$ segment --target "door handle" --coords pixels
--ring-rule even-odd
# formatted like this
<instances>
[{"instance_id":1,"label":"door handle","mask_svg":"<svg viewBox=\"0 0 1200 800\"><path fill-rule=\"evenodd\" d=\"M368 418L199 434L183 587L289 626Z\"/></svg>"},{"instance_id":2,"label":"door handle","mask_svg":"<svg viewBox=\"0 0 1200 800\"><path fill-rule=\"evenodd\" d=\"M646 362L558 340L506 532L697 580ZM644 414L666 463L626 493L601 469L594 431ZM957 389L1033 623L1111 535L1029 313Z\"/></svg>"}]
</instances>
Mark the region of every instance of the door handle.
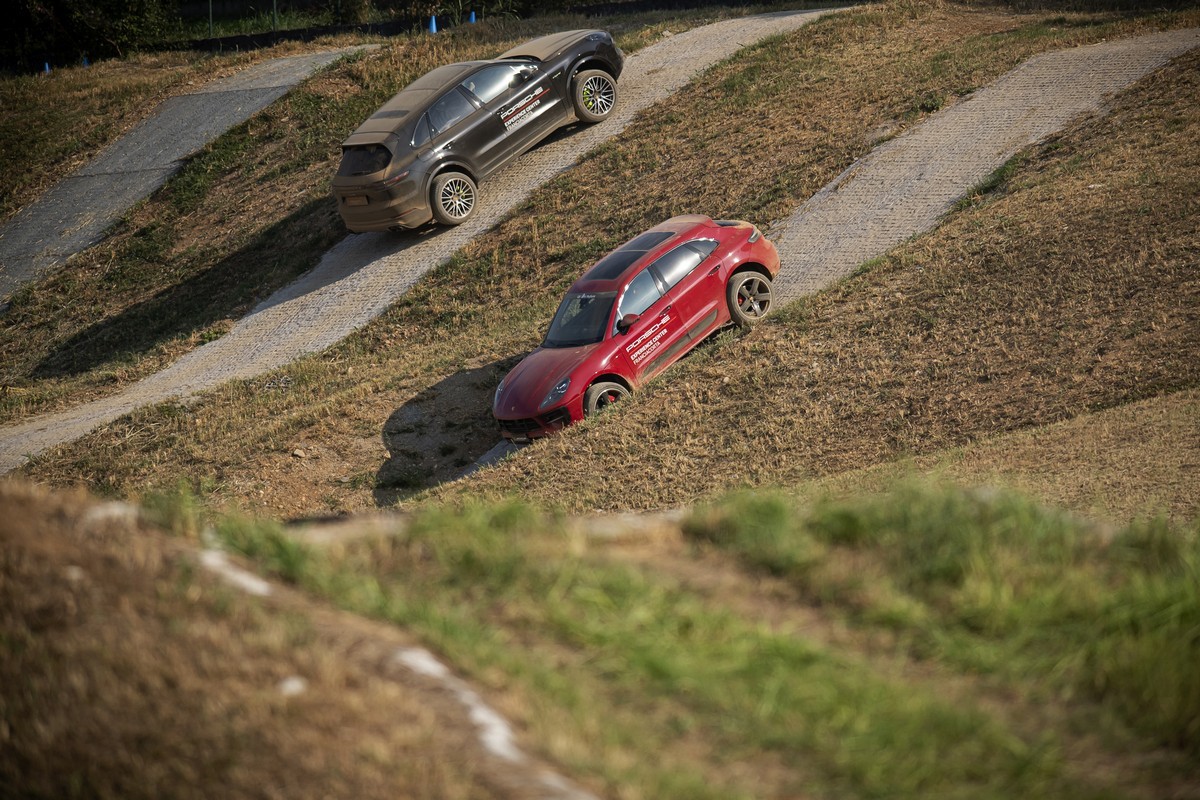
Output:
<instances>
[{"instance_id":1,"label":"door handle","mask_svg":"<svg viewBox=\"0 0 1200 800\"><path fill-rule=\"evenodd\" d=\"M710 276L716 275L719 272L720 266L719 264L713 267L707 274Z\"/></svg>"}]
</instances>

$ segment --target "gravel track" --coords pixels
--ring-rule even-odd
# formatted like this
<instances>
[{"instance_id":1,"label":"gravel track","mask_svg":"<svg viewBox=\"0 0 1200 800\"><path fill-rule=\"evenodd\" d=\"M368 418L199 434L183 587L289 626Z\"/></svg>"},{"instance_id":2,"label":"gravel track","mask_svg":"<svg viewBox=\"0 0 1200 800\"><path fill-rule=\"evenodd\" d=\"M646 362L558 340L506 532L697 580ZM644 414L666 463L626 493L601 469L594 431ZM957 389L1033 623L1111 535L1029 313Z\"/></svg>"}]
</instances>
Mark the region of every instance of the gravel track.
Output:
<instances>
[{"instance_id":1,"label":"gravel track","mask_svg":"<svg viewBox=\"0 0 1200 800\"><path fill-rule=\"evenodd\" d=\"M183 161L214 139L272 103L309 75L348 53L363 49L356 47L270 60L247 68L230 77L208 83L187 94L169 98L156 108L154 115L105 148L93 160L70 174L0 228L0 300L5 298L41 273L101 240L105 231L138 201L150 195L183 166Z\"/></svg>"},{"instance_id":2,"label":"gravel track","mask_svg":"<svg viewBox=\"0 0 1200 800\"><path fill-rule=\"evenodd\" d=\"M954 203L1024 147L1050 136L1078 117L1101 108L1106 98L1200 44L1200 29L1183 29L1036 55L964 101L939 112L914 129L872 150L771 231L786 268L774 284L782 303L816 291L852 273L863 262L886 253L892 247L932 228Z\"/></svg>"},{"instance_id":3,"label":"gravel track","mask_svg":"<svg viewBox=\"0 0 1200 800\"><path fill-rule=\"evenodd\" d=\"M619 84L620 98L611 116L604 122L547 142L489 178L483 185L475 216L463 225L422 234L363 234L349 236L329 251L313 270L267 299L222 338L199 348L164 370L116 395L0 430L0 474L19 466L27 457L79 437L139 407L175 398L185 398L230 380L255 376L334 344L381 313L432 268L444 262L476 236L490 229L536 188L577 162L586 152L623 132L638 112L668 97L702 70L765 37L794 30L827 11L777 13L724 21L664 38L628 58Z\"/></svg>"},{"instance_id":4,"label":"gravel track","mask_svg":"<svg viewBox=\"0 0 1200 800\"><path fill-rule=\"evenodd\" d=\"M486 182L477 215L465 225L422 236L379 234L352 235L328 252L315 269L264 302L221 339L197 349L166 370L149 377L116 396L0 430L0 473L18 467L27 456L76 438L143 405L190 396L228 380L255 376L335 343L383 311L427 272L494 224L538 186L577 161L584 153L623 130L638 111L668 96L705 67L762 38L799 27L823 12L790 12L717 23L668 38L629 58L620 86L622 97L611 119L536 149ZM781 299L793 299L851 273L860 263L929 228L962 196L1018 150L1053 133L1081 114L1099 109L1106 97L1200 44L1200 30L1185 29L1035 56L969 99L935 115L910 132L875 149L772 230L786 269L776 283Z\"/></svg>"}]
</instances>

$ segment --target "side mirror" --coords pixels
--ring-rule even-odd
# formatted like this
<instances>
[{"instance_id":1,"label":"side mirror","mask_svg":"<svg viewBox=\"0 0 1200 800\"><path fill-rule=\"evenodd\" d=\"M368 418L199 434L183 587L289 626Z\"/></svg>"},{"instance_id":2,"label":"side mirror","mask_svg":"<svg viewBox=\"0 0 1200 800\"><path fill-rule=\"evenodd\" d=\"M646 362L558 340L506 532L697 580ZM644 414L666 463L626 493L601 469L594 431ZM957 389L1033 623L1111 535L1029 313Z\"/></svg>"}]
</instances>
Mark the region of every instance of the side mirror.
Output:
<instances>
[{"instance_id":1,"label":"side mirror","mask_svg":"<svg viewBox=\"0 0 1200 800\"><path fill-rule=\"evenodd\" d=\"M617 322L617 329L620 334L624 334L640 319L640 315L636 314L626 314Z\"/></svg>"},{"instance_id":2,"label":"side mirror","mask_svg":"<svg viewBox=\"0 0 1200 800\"><path fill-rule=\"evenodd\" d=\"M537 67L532 65L521 67L521 69L515 74L514 85L519 85L529 81L537 72Z\"/></svg>"}]
</instances>

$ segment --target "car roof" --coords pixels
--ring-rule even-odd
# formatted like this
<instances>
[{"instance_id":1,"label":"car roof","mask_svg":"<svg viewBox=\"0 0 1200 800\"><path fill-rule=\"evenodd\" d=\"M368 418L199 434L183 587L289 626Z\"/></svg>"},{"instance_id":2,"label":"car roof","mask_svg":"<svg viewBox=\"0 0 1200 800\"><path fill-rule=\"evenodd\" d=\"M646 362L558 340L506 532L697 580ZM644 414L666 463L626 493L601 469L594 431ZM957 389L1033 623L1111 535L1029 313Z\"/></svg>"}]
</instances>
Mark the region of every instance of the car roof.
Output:
<instances>
[{"instance_id":1,"label":"car roof","mask_svg":"<svg viewBox=\"0 0 1200 800\"><path fill-rule=\"evenodd\" d=\"M698 214L676 216L640 234L607 255L595 264L571 286L570 291L593 293L617 291L646 266L667 251L684 242L699 238L712 238L720 228L710 217ZM666 234L660 237L651 234Z\"/></svg>"},{"instance_id":2,"label":"car roof","mask_svg":"<svg viewBox=\"0 0 1200 800\"><path fill-rule=\"evenodd\" d=\"M490 61L467 61L440 66L422 76L397 93L360 126L343 142L343 146L381 143L391 134L421 114L445 89L458 83L468 75L482 67L496 62Z\"/></svg>"}]
</instances>

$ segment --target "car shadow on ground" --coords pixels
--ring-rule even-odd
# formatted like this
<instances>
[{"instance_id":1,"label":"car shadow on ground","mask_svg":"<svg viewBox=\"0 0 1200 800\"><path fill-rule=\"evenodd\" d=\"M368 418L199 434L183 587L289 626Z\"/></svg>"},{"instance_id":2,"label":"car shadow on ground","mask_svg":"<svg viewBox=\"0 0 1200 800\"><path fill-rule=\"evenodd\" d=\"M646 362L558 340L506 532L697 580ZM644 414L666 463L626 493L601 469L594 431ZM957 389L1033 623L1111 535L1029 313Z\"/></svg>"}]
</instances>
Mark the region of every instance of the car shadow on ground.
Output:
<instances>
[{"instance_id":1,"label":"car shadow on ground","mask_svg":"<svg viewBox=\"0 0 1200 800\"><path fill-rule=\"evenodd\" d=\"M380 507L390 506L421 491L458 478L470 470L477 460L498 444L501 437L491 413L492 398L499 381L522 358L522 354L489 363L470 366L430 386L394 411L383 426L382 441L390 456L377 472L373 498Z\"/></svg>"},{"instance_id":2,"label":"car shadow on ground","mask_svg":"<svg viewBox=\"0 0 1200 800\"><path fill-rule=\"evenodd\" d=\"M58 344L30 373L35 379L75 375L146 352L177 338L197 335L202 341L221 335L222 321L243 316L333 284L379 257L399 252L450 229L431 225L408 232L348 235L326 197L311 201L257 235L243 247L199 273L166 288L143 301L87 327ZM309 269L307 260L287 251L290 243L300 236L316 237L322 254L338 251L337 257L325 259Z\"/></svg>"}]
</instances>

